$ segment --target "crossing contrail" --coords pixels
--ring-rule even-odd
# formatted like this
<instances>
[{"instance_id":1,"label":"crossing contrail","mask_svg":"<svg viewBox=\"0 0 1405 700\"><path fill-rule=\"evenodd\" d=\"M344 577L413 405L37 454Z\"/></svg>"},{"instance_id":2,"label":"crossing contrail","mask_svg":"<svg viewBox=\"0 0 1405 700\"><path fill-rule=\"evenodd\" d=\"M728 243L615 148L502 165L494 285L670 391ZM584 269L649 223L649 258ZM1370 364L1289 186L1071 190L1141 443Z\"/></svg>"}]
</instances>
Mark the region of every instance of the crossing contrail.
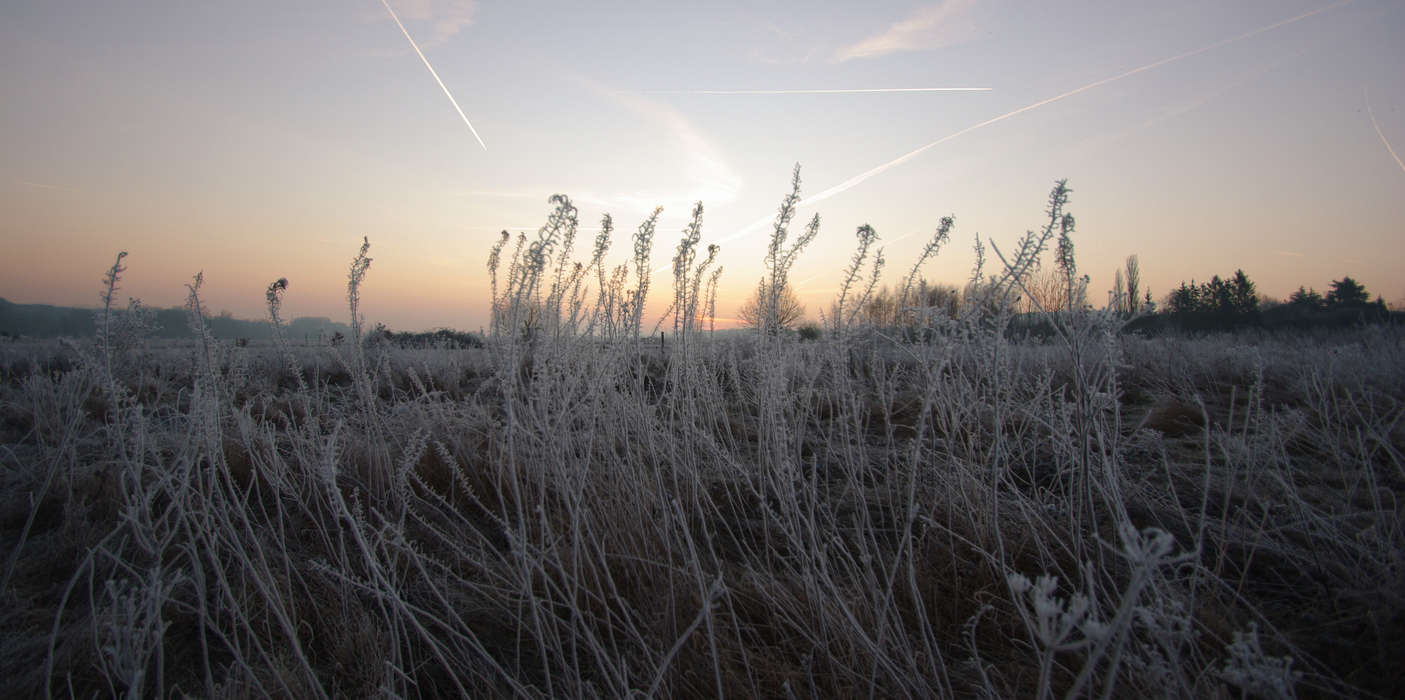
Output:
<instances>
[{"instance_id":1,"label":"crossing contrail","mask_svg":"<svg viewBox=\"0 0 1405 700\"><path fill-rule=\"evenodd\" d=\"M886 170L915 158L922 153L942 143L997 122L1100 86L1204 52L1230 44L1350 3L1356 0L1343 0L1338 3L1307 12L1291 18L1200 48L1177 55L1061 94L982 122L947 136L889 162L879 166L801 201L798 206L811 204L843 192ZM768 225L775 217L769 216L713 243L722 243L737 239Z\"/></svg>"},{"instance_id":2,"label":"crossing contrail","mask_svg":"<svg viewBox=\"0 0 1405 700\"><path fill-rule=\"evenodd\" d=\"M1369 101L1369 92L1366 90L1365 95L1368 113L1375 129L1390 153L1400 167L1405 171L1405 165L1396 154L1391 146L1382 133L1374 117Z\"/></svg>"},{"instance_id":3,"label":"crossing contrail","mask_svg":"<svg viewBox=\"0 0 1405 700\"><path fill-rule=\"evenodd\" d=\"M711 90L642 91L612 91L608 94L749 94L753 95L774 94L813 94L836 93L867 93L912 92L962 91L989 91L993 89L989 87L928 87L924 88L884 88L862 89L826 89L804 90L737 90L733 91Z\"/></svg>"},{"instance_id":4,"label":"crossing contrail","mask_svg":"<svg viewBox=\"0 0 1405 700\"><path fill-rule=\"evenodd\" d=\"M454 98L422 52L414 41L389 5L387 0L382 0L383 4L401 29L407 39L445 93L481 146L486 150L486 146Z\"/></svg>"}]
</instances>

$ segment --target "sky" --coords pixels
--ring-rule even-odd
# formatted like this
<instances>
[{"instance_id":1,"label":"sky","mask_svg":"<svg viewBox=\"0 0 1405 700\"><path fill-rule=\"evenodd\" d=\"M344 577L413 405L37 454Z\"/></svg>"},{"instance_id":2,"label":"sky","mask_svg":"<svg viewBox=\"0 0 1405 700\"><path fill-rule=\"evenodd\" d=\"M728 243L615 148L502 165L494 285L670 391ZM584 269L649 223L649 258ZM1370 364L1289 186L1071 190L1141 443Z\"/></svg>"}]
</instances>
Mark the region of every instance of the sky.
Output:
<instances>
[{"instance_id":1,"label":"sky","mask_svg":"<svg viewBox=\"0 0 1405 700\"><path fill-rule=\"evenodd\" d=\"M971 274L976 236L1008 252L1026 230L1040 228L1053 182L1068 179L1078 270L1091 276L1091 298L1103 300L1126 256L1138 255L1143 283L1158 299L1180 283L1243 271L1270 297L1350 276L1389 301L1405 300L1405 6L1397 0L1190 0L1174 3L985 1L827 3L748 1L555 3L464 0L149 1L8 0L0 8L0 292L9 302L97 306L103 272L126 250L120 296L163 308L181 304L197 272L210 309L261 319L266 286L282 276L289 280L283 315L346 318L346 273L364 237L374 259L361 294L366 319L404 330L486 326L490 292L485 261L501 230L534 232L546 222L551 194L566 194L580 210L579 258L606 212L616 224L609 265L629 255L631 234L656 206L663 206L651 264L666 268L696 201L705 206L702 246L722 240L718 317L728 319L763 275L768 226L799 163L803 221L820 214L821 232L789 272L813 318L833 300L861 224L876 228L892 285L908 270L944 215L956 217L951 241L920 273L928 280L961 285ZM672 273L662 272L652 290L662 312Z\"/></svg>"}]
</instances>

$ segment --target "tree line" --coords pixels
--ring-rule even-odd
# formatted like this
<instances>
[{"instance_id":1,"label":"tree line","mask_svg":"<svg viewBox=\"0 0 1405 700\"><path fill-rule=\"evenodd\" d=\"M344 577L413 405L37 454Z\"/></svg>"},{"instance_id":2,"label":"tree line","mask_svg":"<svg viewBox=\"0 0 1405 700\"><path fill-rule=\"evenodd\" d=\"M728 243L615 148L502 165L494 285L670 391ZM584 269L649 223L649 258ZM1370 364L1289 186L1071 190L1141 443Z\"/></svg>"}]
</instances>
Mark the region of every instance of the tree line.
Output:
<instances>
[{"instance_id":1,"label":"tree line","mask_svg":"<svg viewBox=\"0 0 1405 700\"><path fill-rule=\"evenodd\" d=\"M1301 286L1284 301L1260 297L1254 284L1241 269L1228 278L1213 277L1209 282L1182 284L1165 298L1163 311L1164 321L1182 330L1199 331L1232 330L1249 327L1285 328L1345 327L1364 323L1369 324L1387 322L1394 315L1379 294L1373 302L1366 287L1349 276L1331 282L1325 296L1312 288Z\"/></svg>"},{"instance_id":2,"label":"tree line","mask_svg":"<svg viewBox=\"0 0 1405 700\"><path fill-rule=\"evenodd\" d=\"M95 335L94 309L35 304L16 304L0 298L0 335L11 337L87 337ZM268 340L272 337L268 321L237 319L225 311L206 319L214 338L225 340ZM349 336L350 328L345 324L326 317L299 317L288 323L284 328L290 340L316 343L323 334L329 338L339 333ZM155 329L147 336L153 338L178 339L194 337L190 330L185 310L179 306L166 309L141 309L151 314ZM126 309L114 309L115 314L132 313Z\"/></svg>"},{"instance_id":3,"label":"tree line","mask_svg":"<svg viewBox=\"0 0 1405 700\"><path fill-rule=\"evenodd\" d=\"M1378 294L1374 300L1364 285L1349 276L1331 282L1325 295L1302 285L1284 301L1262 296L1242 268L1228 277L1215 276L1207 282L1183 282L1157 303L1149 291L1141 289L1136 255L1128 257L1125 270L1118 270L1108 305L1131 320L1129 330L1152 332L1169 328L1192 332L1229 331L1246 328L1335 328L1405 320L1405 312L1390 310ZM968 292L955 286L919 280L905 308L894 291L886 286L873 292L854 316L860 324L881 328L895 328L907 325L913 305L955 318ZM1038 316L1041 312L1068 309L1068 286L1056 270L1033 272L1024 282L1024 293L1012 307L1017 316ZM779 292L779 327L801 331L802 337L818 336L819 326L806 318L806 307L789 285ZM739 308L739 317L750 327L756 328L764 290L758 290Z\"/></svg>"}]
</instances>

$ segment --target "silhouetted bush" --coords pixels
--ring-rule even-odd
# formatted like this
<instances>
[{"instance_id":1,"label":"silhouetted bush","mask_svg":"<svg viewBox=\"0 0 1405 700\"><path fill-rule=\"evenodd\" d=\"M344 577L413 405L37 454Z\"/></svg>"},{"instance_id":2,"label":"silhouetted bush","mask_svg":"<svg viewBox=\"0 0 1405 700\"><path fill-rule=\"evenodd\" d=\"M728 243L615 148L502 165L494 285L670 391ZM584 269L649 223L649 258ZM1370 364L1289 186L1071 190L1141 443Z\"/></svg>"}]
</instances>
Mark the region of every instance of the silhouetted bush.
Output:
<instances>
[{"instance_id":1,"label":"silhouetted bush","mask_svg":"<svg viewBox=\"0 0 1405 700\"><path fill-rule=\"evenodd\" d=\"M1405 320L1405 314L1391 312L1380 298L1371 303L1369 294L1364 286L1348 276L1331 283L1331 289L1324 297L1313 289L1301 287L1289 297L1288 302L1264 311L1262 315L1262 325L1267 328L1280 328L1306 330L1319 328L1326 329L1337 329L1360 325L1384 324L1391 321L1393 316L1398 321Z\"/></svg>"},{"instance_id":2,"label":"silhouetted bush","mask_svg":"<svg viewBox=\"0 0 1405 700\"><path fill-rule=\"evenodd\" d=\"M1349 306L1339 306L1334 308L1314 307L1290 303L1281 305L1262 313L1262 325L1269 329L1290 328L1306 330L1315 328L1334 329L1346 328L1361 324L1370 325L1387 323L1393 319L1397 322L1405 322L1405 312L1392 312L1382 303L1374 303Z\"/></svg>"},{"instance_id":3,"label":"silhouetted bush","mask_svg":"<svg viewBox=\"0 0 1405 700\"><path fill-rule=\"evenodd\" d=\"M434 330L416 333L410 332L392 332L387 335L387 339L397 345L404 348L417 347L476 348L483 346L483 340L478 334L446 328L442 328Z\"/></svg>"}]
</instances>

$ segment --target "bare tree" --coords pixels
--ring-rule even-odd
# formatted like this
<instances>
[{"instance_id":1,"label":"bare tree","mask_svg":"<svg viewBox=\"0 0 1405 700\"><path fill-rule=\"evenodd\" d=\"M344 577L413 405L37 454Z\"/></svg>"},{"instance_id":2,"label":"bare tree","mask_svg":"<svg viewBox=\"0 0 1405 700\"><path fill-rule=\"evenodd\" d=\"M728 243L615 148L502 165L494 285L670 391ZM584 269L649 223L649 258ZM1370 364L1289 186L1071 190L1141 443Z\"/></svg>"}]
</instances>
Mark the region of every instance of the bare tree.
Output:
<instances>
[{"instance_id":1,"label":"bare tree","mask_svg":"<svg viewBox=\"0 0 1405 700\"><path fill-rule=\"evenodd\" d=\"M738 315L751 328L760 329L764 322L776 329L791 328L804 318L807 309L796 293L788 284L782 286L776 294L772 295L768 281L763 279L752 296L747 299L738 310ZM774 319L767 321L766 308L773 298L775 304Z\"/></svg>"},{"instance_id":2,"label":"bare tree","mask_svg":"<svg viewBox=\"0 0 1405 700\"><path fill-rule=\"evenodd\" d=\"M959 316L962 299L962 292L955 285L943 283L930 283L924 279L919 281L917 293L917 301L919 306L936 310L948 318L955 318Z\"/></svg>"},{"instance_id":3,"label":"bare tree","mask_svg":"<svg viewBox=\"0 0 1405 700\"><path fill-rule=\"evenodd\" d=\"M1126 275L1125 279L1127 299L1126 310L1133 315L1139 312L1143 303L1139 296L1140 290L1140 280L1138 258L1134 253L1126 258Z\"/></svg>"},{"instance_id":4,"label":"bare tree","mask_svg":"<svg viewBox=\"0 0 1405 700\"><path fill-rule=\"evenodd\" d=\"M1055 271L1046 270L1035 273L1025 280L1023 291L1027 293L1016 309L1027 313L1042 311L1052 312L1068 308L1068 292L1064 276Z\"/></svg>"}]
</instances>

